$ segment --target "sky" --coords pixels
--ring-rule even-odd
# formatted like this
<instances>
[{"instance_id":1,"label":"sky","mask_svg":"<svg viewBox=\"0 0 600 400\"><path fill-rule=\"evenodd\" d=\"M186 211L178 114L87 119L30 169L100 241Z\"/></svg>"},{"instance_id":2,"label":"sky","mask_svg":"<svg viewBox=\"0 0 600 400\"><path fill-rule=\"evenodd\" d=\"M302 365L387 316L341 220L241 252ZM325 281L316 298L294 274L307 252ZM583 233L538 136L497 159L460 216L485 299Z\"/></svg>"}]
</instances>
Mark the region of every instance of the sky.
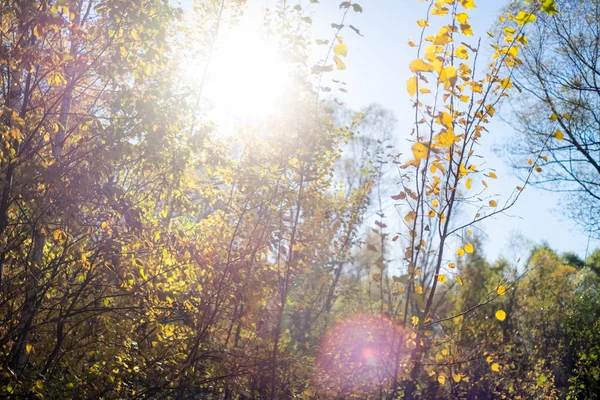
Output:
<instances>
[{"instance_id":1,"label":"sky","mask_svg":"<svg viewBox=\"0 0 600 400\"><path fill-rule=\"evenodd\" d=\"M408 40L418 41L419 29L415 22L425 16L427 4L416 0L370 0L360 2L363 13L349 13L345 22L359 29L363 37L357 35L348 28L341 33L349 49L345 61L347 69L336 74L347 83L348 92L342 99L350 108L359 109L371 103L378 103L395 113L398 119L397 144L401 146L409 137L413 119L412 110L405 84L410 75L408 65L415 57L415 50L407 45ZM486 221L480 226L485 234L484 252L491 259L527 256L514 249L515 245L523 245L528 241L537 244L546 243L559 252L573 252L583 257L600 244L588 239L587 235L566 216L561 206L561 195L536 188L527 186L516 204L507 213ZM506 199L516 186L522 185L501 149L509 140L516 140L514 131L505 123L497 118L488 127L490 132L484 137L478 150L486 161L486 166L495 169L499 178L490 186L493 193ZM475 35L471 43L475 44L479 36L485 43L486 33L496 20L503 1L478 0L476 9L470 11L470 20ZM322 0L313 17L315 37L332 37L331 22L339 23L342 12L337 6L340 1ZM496 117L509 109L499 108Z\"/></svg>"}]
</instances>

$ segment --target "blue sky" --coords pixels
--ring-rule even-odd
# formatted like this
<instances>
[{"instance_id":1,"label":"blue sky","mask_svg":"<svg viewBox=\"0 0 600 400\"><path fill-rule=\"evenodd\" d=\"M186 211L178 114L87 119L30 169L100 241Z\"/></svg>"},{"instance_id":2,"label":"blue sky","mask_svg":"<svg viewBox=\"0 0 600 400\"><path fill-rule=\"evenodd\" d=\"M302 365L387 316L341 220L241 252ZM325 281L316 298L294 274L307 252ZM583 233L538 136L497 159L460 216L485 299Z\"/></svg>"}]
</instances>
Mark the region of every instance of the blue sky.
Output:
<instances>
[{"instance_id":1,"label":"blue sky","mask_svg":"<svg viewBox=\"0 0 600 400\"><path fill-rule=\"evenodd\" d=\"M378 103L394 112L399 120L397 135L399 147L408 139L412 121L411 107L405 84L409 76L408 63L415 58L415 51L407 45L408 40L418 41L419 29L415 22L425 16L427 4L416 0L372 0L359 2L363 9L362 13L349 13L346 22L358 28L365 37L360 37L347 28L341 33L348 47L345 71L336 72L338 78L347 82L348 93L343 98L346 104L353 109L358 109L371 103ZM589 238L571 221L564 215L559 194L529 187L524 190L517 204L504 215L488 221L480 226L487 235L485 253L493 259L503 255L508 258L526 256L526 254L515 254L511 247L511 237L516 232L521 232L522 238L512 238L512 242L523 242L524 237L536 243L546 242L553 248L561 252L570 251L585 256ZM511 169L506 158L491 149L500 148L510 140L515 140L514 133L508 125L497 119L488 127L490 132L481 143L479 153L485 157L487 166L496 169L499 177L490 190L506 198L514 187L522 184ZM478 0L476 8L469 13L475 36L473 44L480 36L485 43L486 32L496 20L503 1ZM343 12L337 7L339 1L323 0L314 9L315 36L330 39L333 33L329 23L339 23ZM588 244L591 251L599 244L593 241ZM501 108L496 116L503 113Z\"/></svg>"}]
</instances>

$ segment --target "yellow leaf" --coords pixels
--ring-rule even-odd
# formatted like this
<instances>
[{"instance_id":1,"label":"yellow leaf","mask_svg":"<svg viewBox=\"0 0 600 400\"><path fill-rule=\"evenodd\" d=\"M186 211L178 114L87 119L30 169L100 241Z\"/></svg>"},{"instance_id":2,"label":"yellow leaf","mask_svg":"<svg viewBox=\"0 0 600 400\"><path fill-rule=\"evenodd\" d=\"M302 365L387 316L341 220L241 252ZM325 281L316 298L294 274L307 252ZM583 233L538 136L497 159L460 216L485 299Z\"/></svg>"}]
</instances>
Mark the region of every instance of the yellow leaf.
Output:
<instances>
[{"instance_id":1,"label":"yellow leaf","mask_svg":"<svg viewBox=\"0 0 600 400\"><path fill-rule=\"evenodd\" d=\"M497 175L493 172L490 172L488 175L489 177L493 179L497 179Z\"/></svg>"},{"instance_id":2,"label":"yellow leaf","mask_svg":"<svg viewBox=\"0 0 600 400\"><path fill-rule=\"evenodd\" d=\"M467 170L462 162L461 162L459 166L459 178L461 178L467 175L468 174L468 170Z\"/></svg>"},{"instance_id":3,"label":"yellow leaf","mask_svg":"<svg viewBox=\"0 0 600 400\"><path fill-rule=\"evenodd\" d=\"M381 281L381 274L377 273L372 275L372 279L377 282Z\"/></svg>"},{"instance_id":4,"label":"yellow leaf","mask_svg":"<svg viewBox=\"0 0 600 400\"><path fill-rule=\"evenodd\" d=\"M487 363L491 363L493 362L493 358L491 355L487 357L486 360Z\"/></svg>"},{"instance_id":5,"label":"yellow leaf","mask_svg":"<svg viewBox=\"0 0 600 400\"><path fill-rule=\"evenodd\" d=\"M502 310L498 310L495 315L496 318L500 321L504 321L506 319L506 315L505 311Z\"/></svg>"},{"instance_id":6,"label":"yellow leaf","mask_svg":"<svg viewBox=\"0 0 600 400\"><path fill-rule=\"evenodd\" d=\"M413 76L407 80L406 85L408 92L411 97L415 95L417 91L417 78L414 76Z\"/></svg>"},{"instance_id":7,"label":"yellow leaf","mask_svg":"<svg viewBox=\"0 0 600 400\"><path fill-rule=\"evenodd\" d=\"M539 166L535 166L535 170L539 173L540 172L542 172L542 168Z\"/></svg>"},{"instance_id":8,"label":"yellow leaf","mask_svg":"<svg viewBox=\"0 0 600 400\"><path fill-rule=\"evenodd\" d=\"M457 256L461 257L464 256L465 252L466 251L462 248L459 248L456 252Z\"/></svg>"},{"instance_id":9,"label":"yellow leaf","mask_svg":"<svg viewBox=\"0 0 600 400\"><path fill-rule=\"evenodd\" d=\"M455 50L455 53L458 58L465 59L465 60L469 58L468 53L466 46L462 45Z\"/></svg>"},{"instance_id":10,"label":"yellow leaf","mask_svg":"<svg viewBox=\"0 0 600 400\"><path fill-rule=\"evenodd\" d=\"M455 274L455 278L458 284L461 286L463 285L463 282L460 276L456 275Z\"/></svg>"},{"instance_id":11,"label":"yellow leaf","mask_svg":"<svg viewBox=\"0 0 600 400\"><path fill-rule=\"evenodd\" d=\"M335 55L334 56L334 61L338 70L343 70L346 68L345 65L339 56Z\"/></svg>"},{"instance_id":12,"label":"yellow leaf","mask_svg":"<svg viewBox=\"0 0 600 400\"><path fill-rule=\"evenodd\" d=\"M563 140L564 138L564 133L560 130L556 130L555 134L554 132L554 137L558 140Z\"/></svg>"},{"instance_id":13,"label":"yellow leaf","mask_svg":"<svg viewBox=\"0 0 600 400\"><path fill-rule=\"evenodd\" d=\"M451 146L457 142L461 140L460 136L455 135L453 130L445 129L439 134L435 135L434 139L437 146L442 148Z\"/></svg>"},{"instance_id":14,"label":"yellow leaf","mask_svg":"<svg viewBox=\"0 0 600 400\"><path fill-rule=\"evenodd\" d=\"M431 11L431 14L434 15L443 16L447 14L448 14L449 10L447 7L440 7L436 2L435 6L436 5Z\"/></svg>"},{"instance_id":15,"label":"yellow leaf","mask_svg":"<svg viewBox=\"0 0 600 400\"><path fill-rule=\"evenodd\" d=\"M468 178L465 183L465 186L467 190L470 190L472 187L472 178Z\"/></svg>"},{"instance_id":16,"label":"yellow leaf","mask_svg":"<svg viewBox=\"0 0 600 400\"><path fill-rule=\"evenodd\" d=\"M564 113L563 116L564 119L569 120L570 120L571 117L570 114L566 113Z\"/></svg>"},{"instance_id":17,"label":"yellow leaf","mask_svg":"<svg viewBox=\"0 0 600 400\"><path fill-rule=\"evenodd\" d=\"M416 285L415 292L418 294L423 294L423 287L419 285L417 287Z\"/></svg>"},{"instance_id":18,"label":"yellow leaf","mask_svg":"<svg viewBox=\"0 0 600 400\"><path fill-rule=\"evenodd\" d=\"M421 19L417 21L417 24L418 26L423 28L423 27L431 25L429 24L430 23L425 20L425 19Z\"/></svg>"},{"instance_id":19,"label":"yellow leaf","mask_svg":"<svg viewBox=\"0 0 600 400\"><path fill-rule=\"evenodd\" d=\"M27 344L26 347L26 353L29 354L33 353L34 351L34 349L32 345L31 344Z\"/></svg>"},{"instance_id":20,"label":"yellow leaf","mask_svg":"<svg viewBox=\"0 0 600 400\"><path fill-rule=\"evenodd\" d=\"M514 19L519 25L523 25L525 24L534 22L536 20L536 16L530 13L524 11L520 11L514 18Z\"/></svg>"},{"instance_id":21,"label":"yellow leaf","mask_svg":"<svg viewBox=\"0 0 600 400\"><path fill-rule=\"evenodd\" d=\"M471 244L469 243L465 245L465 251L468 253L473 253L474 251L474 246Z\"/></svg>"},{"instance_id":22,"label":"yellow leaf","mask_svg":"<svg viewBox=\"0 0 600 400\"><path fill-rule=\"evenodd\" d=\"M306 400L310 400L312 398L313 394L313 392L311 390L307 389L301 393L301 399Z\"/></svg>"},{"instance_id":23,"label":"yellow leaf","mask_svg":"<svg viewBox=\"0 0 600 400\"><path fill-rule=\"evenodd\" d=\"M471 235L473 232L471 229L468 229L467 232L467 234Z\"/></svg>"},{"instance_id":24,"label":"yellow leaf","mask_svg":"<svg viewBox=\"0 0 600 400\"><path fill-rule=\"evenodd\" d=\"M506 294L506 287L504 285L500 285L497 289L497 291L498 295L503 296Z\"/></svg>"},{"instance_id":25,"label":"yellow leaf","mask_svg":"<svg viewBox=\"0 0 600 400\"><path fill-rule=\"evenodd\" d=\"M489 203L490 207L495 207L497 206L497 202L494 200L490 200Z\"/></svg>"},{"instance_id":26,"label":"yellow leaf","mask_svg":"<svg viewBox=\"0 0 600 400\"><path fill-rule=\"evenodd\" d=\"M460 25L461 33L467 36L473 36L473 32L472 27L470 24L462 24ZM488 33L489 35L489 32Z\"/></svg>"},{"instance_id":27,"label":"yellow leaf","mask_svg":"<svg viewBox=\"0 0 600 400\"><path fill-rule=\"evenodd\" d=\"M471 9L476 7L474 3L474 0L460 0L461 5L466 9Z\"/></svg>"},{"instance_id":28,"label":"yellow leaf","mask_svg":"<svg viewBox=\"0 0 600 400\"><path fill-rule=\"evenodd\" d=\"M445 376L443 375L439 375L437 379L440 384L443 385L445 384Z\"/></svg>"},{"instance_id":29,"label":"yellow leaf","mask_svg":"<svg viewBox=\"0 0 600 400\"><path fill-rule=\"evenodd\" d=\"M347 56L347 47L345 43L342 42L334 46L334 54L336 55L343 56Z\"/></svg>"},{"instance_id":30,"label":"yellow leaf","mask_svg":"<svg viewBox=\"0 0 600 400\"><path fill-rule=\"evenodd\" d=\"M440 74L439 81L439 82L443 82L444 84L445 89L447 90L455 85L457 80L457 71L455 67L450 65L443 68Z\"/></svg>"},{"instance_id":31,"label":"yellow leaf","mask_svg":"<svg viewBox=\"0 0 600 400\"><path fill-rule=\"evenodd\" d=\"M463 12L459 13L457 13L455 17L456 17L456 19L460 24L464 24L467 23L468 15L467 13Z\"/></svg>"},{"instance_id":32,"label":"yellow leaf","mask_svg":"<svg viewBox=\"0 0 600 400\"><path fill-rule=\"evenodd\" d=\"M456 266L457 265L453 262L450 262L448 265L449 268L455 268Z\"/></svg>"},{"instance_id":33,"label":"yellow leaf","mask_svg":"<svg viewBox=\"0 0 600 400\"><path fill-rule=\"evenodd\" d=\"M556 121L558 119L558 115L557 114L553 114L548 118L552 121Z\"/></svg>"},{"instance_id":34,"label":"yellow leaf","mask_svg":"<svg viewBox=\"0 0 600 400\"><path fill-rule=\"evenodd\" d=\"M524 45L527 45L528 41L525 35L519 35L516 40L520 43Z\"/></svg>"},{"instance_id":35,"label":"yellow leaf","mask_svg":"<svg viewBox=\"0 0 600 400\"><path fill-rule=\"evenodd\" d=\"M53 236L54 240L60 242L58 243L63 243L66 241L67 237L66 233L64 231L60 230L55 230L53 234Z\"/></svg>"},{"instance_id":36,"label":"yellow leaf","mask_svg":"<svg viewBox=\"0 0 600 400\"><path fill-rule=\"evenodd\" d=\"M417 316L413 316L412 318L411 316L411 322L413 325L417 325L419 321L419 318Z\"/></svg>"},{"instance_id":37,"label":"yellow leaf","mask_svg":"<svg viewBox=\"0 0 600 400\"><path fill-rule=\"evenodd\" d=\"M434 70L433 66L420 59L417 59L412 61L409 65L410 70L414 73L423 72L429 72Z\"/></svg>"},{"instance_id":38,"label":"yellow leaf","mask_svg":"<svg viewBox=\"0 0 600 400\"><path fill-rule=\"evenodd\" d=\"M407 168L411 166L413 166L417 168L419 167L420 161L418 160L413 160L415 159L411 160L402 165L402 168Z\"/></svg>"},{"instance_id":39,"label":"yellow leaf","mask_svg":"<svg viewBox=\"0 0 600 400\"><path fill-rule=\"evenodd\" d=\"M9 133L10 137L16 140L20 140L21 138L21 133L20 129L16 127L11 127Z\"/></svg>"},{"instance_id":40,"label":"yellow leaf","mask_svg":"<svg viewBox=\"0 0 600 400\"><path fill-rule=\"evenodd\" d=\"M459 383L461 380L461 375L456 373L453 373L452 376L453 380L457 383Z\"/></svg>"},{"instance_id":41,"label":"yellow leaf","mask_svg":"<svg viewBox=\"0 0 600 400\"><path fill-rule=\"evenodd\" d=\"M452 38L448 32L444 30L444 31L437 34L432 42L436 45L443 46L452 41Z\"/></svg>"},{"instance_id":42,"label":"yellow leaf","mask_svg":"<svg viewBox=\"0 0 600 400\"><path fill-rule=\"evenodd\" d=\"M451 114L446 112L441 111L438 118L439 123L448 129L452 129L453 127L453 118Z\"/></svg>"},{"instance_id":43,"label":"yellow leaf","mask_svg":"<svg viewBox=\"0 0 600 400\"><path fill-rule=\"evenodd\" d=\"M416 142L412 147L412 150L414 157L416 160L420 160L426 157L427 157L428 151L428 147L424 144L420 142Z\"/></svg>"},{"instance_id":44,"label":"yellow leaf","mask_svg":"<svg viewBox=\"0 0 600 400\"><path fill-rule=\"evenodd\" d=\"M412 210L407 213L407 214L404 218L404 219L406 222L410 222L410 221L415 219L416 217L416 213Z\"/></svg>"},{"instance_id":45,"label":"yellow leaf","mask_svg":"<svg viewBox=\"0 0 600 400\"><path fill-rule=\"evenodd\" d=\"M491 366L491 370L495 372L499 372L500 371L500 367L499 364L495 363L494 362Z\"/></svg>"},{"instance_id":46,"label":"yellow leaf","mask_svg":"<svg viewBox=\"0 0 600 400\"><path fill-rule=\"evenodd\" d=\"M442 283L447 281L445 280L447 280L446 275L442 274L439 274L437 278L437 281Z\"/></svg>"}]
</instances>

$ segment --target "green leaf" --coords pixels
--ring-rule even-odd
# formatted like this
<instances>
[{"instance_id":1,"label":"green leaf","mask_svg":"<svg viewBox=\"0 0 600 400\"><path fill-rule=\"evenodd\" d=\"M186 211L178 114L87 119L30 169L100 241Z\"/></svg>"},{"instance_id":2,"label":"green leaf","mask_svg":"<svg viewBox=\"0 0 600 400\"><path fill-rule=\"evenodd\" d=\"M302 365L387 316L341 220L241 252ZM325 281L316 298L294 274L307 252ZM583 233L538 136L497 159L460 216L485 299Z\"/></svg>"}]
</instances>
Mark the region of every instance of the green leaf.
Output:
<instances>
[{"instance_id":1,"label":"green leaf","mask_svg":"<svg viewBox=\"0 0 600 400\"><path fill-rule=\"evenodd\" d=\"M542 5L542 11L546 13L550 16L554 15L558 10L555 0L545 0Z\"/></svg>"},{"instance_id":2,"label":"green leaf","mask_svg":"<svg viewBox=\"0 0 600 400\"><path fill-rule=\"evenodd\" d=\"M333 65L321 66L323 65L314 65L311 69L311 73L316 75L325 72L329 72L333 70Z\"/></svg>"},{"instance_id":3,"label":"green leaf","mask_svg":"<svg viewBox=\"0 0 600 400\"><path fill-rule=\"evenodd\" d=\"M353 4L352 5L354 12L362 13L363 11L362 7L359 4L355 3Z\"/></svg>"},{"instance_id":4,"label":"green leaf","mask_svg":"<svg viewBox=\"0 0 600 400\"><path fill-rule=\"evenodd\" d=\"M360 36L364 36L359 32L361 31L352 25L349 25L350 28L356 33Z\"/></svg>"}]
</instances>

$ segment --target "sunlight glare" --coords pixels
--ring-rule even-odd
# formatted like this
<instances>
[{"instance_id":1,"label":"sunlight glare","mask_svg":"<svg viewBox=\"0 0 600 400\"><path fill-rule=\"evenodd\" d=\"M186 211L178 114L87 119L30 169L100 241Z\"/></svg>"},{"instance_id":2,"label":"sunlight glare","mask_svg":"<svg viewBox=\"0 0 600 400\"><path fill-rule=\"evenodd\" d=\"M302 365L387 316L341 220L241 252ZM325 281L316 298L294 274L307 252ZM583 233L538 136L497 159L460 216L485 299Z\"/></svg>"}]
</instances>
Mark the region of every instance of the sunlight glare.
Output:
<instances>
[{"instance_id":1,"label":"sunlight glare","mask_svg":"<svg viewBox=\"0 0 600 400\"><path fill-rule=\"evenodd\" d=\"M221 39L210 63L205 95L214 106L214 112L218 119L232 118L242 122L260 122L280 112L283 104L283 98L289 86L289 67L283 60L277 49L276 45L261 36L257 30L247 26L243 26L226 31Z\"/></svg>"}]
</instances>

